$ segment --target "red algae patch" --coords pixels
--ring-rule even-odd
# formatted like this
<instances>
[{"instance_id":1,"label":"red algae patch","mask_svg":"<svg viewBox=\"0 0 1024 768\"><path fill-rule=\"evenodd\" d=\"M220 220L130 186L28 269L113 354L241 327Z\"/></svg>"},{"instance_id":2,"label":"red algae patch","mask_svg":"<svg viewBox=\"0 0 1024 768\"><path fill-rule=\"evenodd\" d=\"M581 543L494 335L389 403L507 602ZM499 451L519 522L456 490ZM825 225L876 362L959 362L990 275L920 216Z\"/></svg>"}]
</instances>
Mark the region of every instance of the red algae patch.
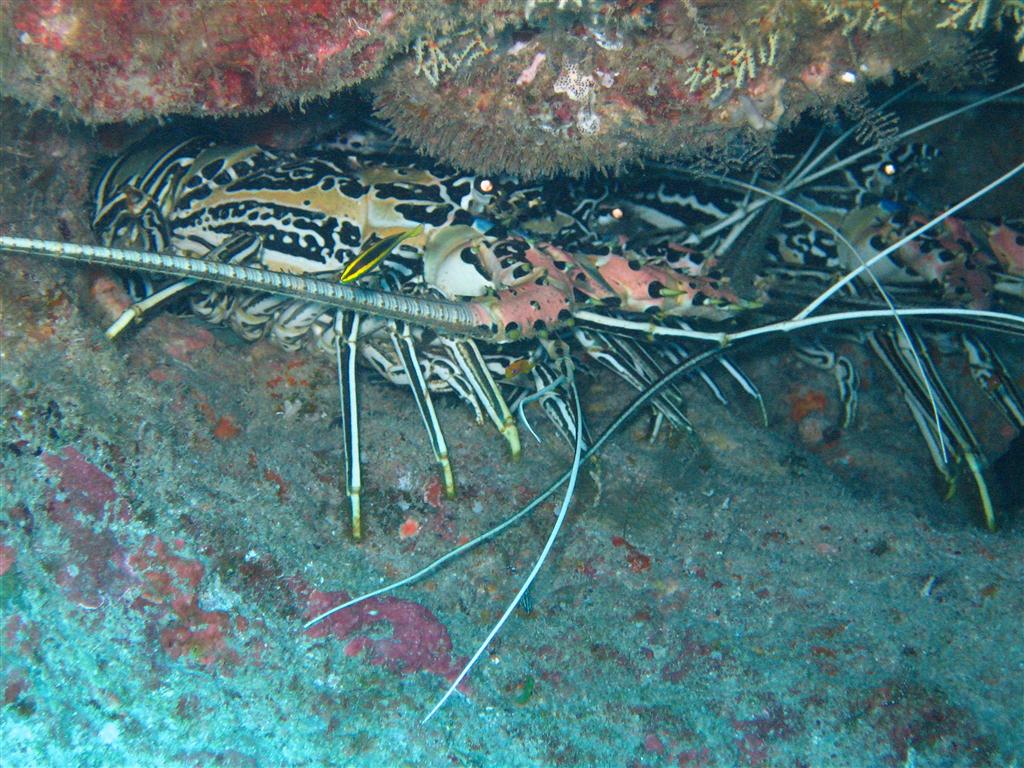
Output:
<instances>
[{"instance_id":1,"label":"red algae patch","mask_svg":"<svg viewBox=\"0 0 1024 768\"><path fill-rule=\"evenodd\" d=\"M373 598L336 613L306 631L310 637L318 638L330 635L347 642L344 651L347 656L365 655L370 664L384 667L401 675L422 671L428 671L451 681L462 668L464 660L453 656L451 639L446 628L428 608L413 602L392 598ZM350 595L344 591L327 593L314 590L309 596L307 604L307 617L315 616L350 599ZM391 625L391 636L380 636L380 624Z\"/></svg>"},{"instance_id":2,"label":"red algae patch","mask_svg":"<svg viewBox=\"0 0 1024 768\"><path fill-rule=\"evenodd\" d=\"M0 576L5 575L13 566L17 557L17 552L15 548L5 543L0 543Z\"/></svg>"},{"instance_id":3,"label":"red algae patch","mask_svg":"<svg viewBox=\"0 0 1024 768\"><path fill-rule=\"evenodd\" d=\"M221 416L213 430L213 436L217 439L223 441L229 440L234 438L241 434L241 430L230 417Z\"/></svg>"},{"instance_id":4,"label":"red algae patch","mask_svg":"<svg viewBox=\"0 0 1024 768\"><path fill-rule=\"evenodd\" d=\"M126 522L131 516L129 503L119 495L110 476L89 461L73 446L63 448L61 455L42 454L43 464L58 478L58 487L47 493L46 511L48 518L62 529L67 536L69 544L61 566L56 570L55 579L70 600L87 609L98 609L110 594L120 595L135 582L126 563L126 554L109 526L116 521Z\"/></svg>"},{"instance_id":5,"label":"red algae patch","mask_svg":"<svg viewBox=\"0 0 1024 768\"><path fill-rule=\"evenodd\" d=\"M203 667L215 667L228 676L243 663L242 648L236 635L248 628L249 621L241 616L233 616L224 610L208 610L199 605L198 591L206 569L201 562L174 554L160 538L150 535L129 558L129 563L140 577L144 586L131 607L146 616L154 626L159 626L159 645L171 659L183 659ZM258 641L250 646L258 658L260 645Z\"/></svg>"},{"instance_id":6,"label":"red algae patch","mask_svg":"<svg viewBox=\"0 0 1024 768\"><path fill-rule=\"evenodd\" d=\"M419 522L412 518L408 518L399 526L399 537L404 540L414 537L419 533L421 526Z\"/></svg>"}]
</instances>

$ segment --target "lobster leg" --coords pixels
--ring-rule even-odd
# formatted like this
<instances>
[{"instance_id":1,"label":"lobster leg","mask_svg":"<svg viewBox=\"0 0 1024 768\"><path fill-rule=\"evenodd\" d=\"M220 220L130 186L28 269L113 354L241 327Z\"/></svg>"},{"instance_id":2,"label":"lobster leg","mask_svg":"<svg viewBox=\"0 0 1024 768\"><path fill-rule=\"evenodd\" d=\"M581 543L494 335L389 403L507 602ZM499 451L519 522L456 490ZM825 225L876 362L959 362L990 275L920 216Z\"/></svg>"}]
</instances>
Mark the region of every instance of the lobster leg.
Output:
<instances>
[{"instance_id":1,"label":"lobster leg","mask_svg":"<svg viewBox=\"0 0 1024 768\"><path fill-rule=\"evenodd\" d=\"M404 323L393 324L391 326L391 338L396 352L403 364L409 385L429 436L435 457L441 467L446 494L450 498L455 497L455 487L453 473L443 432L439 423L428 386L425 380L408 324Z\"/></svg>"},{"instance_id":2,"label":"lobster leg","mask_svg":"<svg viewBox=\"0 0 1024 768\"><path fill-rule=\"evenodd\" d=\"M361 481L356 373L357 343L361 316L353 313L347 336L344 341L344 312L337 312L335 318L335 345L338 381L340 394L343 437L344 469L346 488L350 503L352 537L358 541L361 537Z\"/></svg>"},{"instance_id":3,"label":"lobster leg","mask_svg":"<svg viewBox=\"0 0 1024 768\"><path fill-rule=\"evenodd\" d=\"M844 356L837 356L835 374L839 390L840 398L844 407L844 418L842 424L842 429L848 429L855 421L859 402L858 390L860 381L857 370L850 359Z\"/></svg>"},{"instance_id":4,"label":"lobster leg","mask_svg":"<svg viewBox=\"0 0 1024 768\"><path fill-rule=\"evenodd\" d=\"M257 294L245 295L232 295L224 294L225 310L222 314L221 321L226 321L230 328L243 339L251 342L263 338L270 323L272 331L281 325L279 311L282 305L287 305L287 301L281 297ZM287 339L283 340L276 338L284 349L295 350L296 346L287 346Z\"/></svg>"},{"instance_id":5,"label":"lobster leg","mask_svg":"<svg viewBox=\"0 0 1024 768\"><path fill-rule=\"evenodd\" d=\"M194 279L185 279L177 282L160 290L133 304L123 311L121 315L106 329L105 334L107 338L113 340L130 324L134 321L141 320L143 315L198 282Z\"/></svg>"},{"instance_id":6,"label":"lobster leg","mask_svg":"<svg viewBox=\"0 0 1024 768\"><path fill-rule=\"evenodd\" d=\"M600 335L614 354L622 355L627 364L631 364L635 375L641 379L642 385L638 391L643 391L664 375L664 369L651 351L627 337L618 337L614 334ZM685 415L685 401L682 393L674 388L666 390L654 409L654 420L649 437L651 445L657 440L662 425L667 420L670 425L692 433L692 428Z\"/></svg>"},{"instance_id":7,"label":"lobster leg","mask_svg":"<svg viewBox=\"0 0 1024 768\"><path fill-rule=\"evenodd\" d=\"M945 458L944 453L950 454L956 459L965 461L976 485L986 525L992 531L996 526L994 509L982 471L984 458L975 436L950 395L917 334L912 332L908 334L919 351L916 359L906 345L907 340L891 331L882 329L867 334L870 345L893 375L927 443L935 465L948 483L947 499L955 490L955 476ZM934 399L930 398L916 360L920 360L931 383ZM938 411L938 433L932 415L933 407Z\"/></svg>"},{"instance_id":8,"label":"lobster leg","mask_svg":"<svg viewBox=\"0 0 1024 768\"><path fill-rule=\"evenodd\" d=\"M589 355L609 368L636 390L643 393L660 375L660 368L652 368L641 354L632 340L610 334L606 334L590 329L584 331L577 329L576 337ZM685 415L682 393L673 386L663 390L654 400L654 408L656 419L655 428L660 427L661 417L666 418L673 427L688 432L692 432L692 428Z\"/></svg>"},{"instance_id":9,"label":"lobster leg","mask_svg":"<svg viewBox=\"0 0 1024 768\"><path fill-rule=\"evenodd\" d=\"M272 315L273 324L270 328L270 338L284 348L293 351L302 347L310 328L315 325L324 314L324 305L311 301L294 301L286 305L283 309L274 311Z\"/></svg>"},{"instance_id":10,"label":"lobster leg","mask_svg":"<svg viewBox=\"0 0 1024 768\"><path fill-rule=\"evenodd\" d=\"M417 352L421 360L426 360L431 379L428 388L435 392L452 392L472 409L477 425L483 425L483 413L479 403L457 362L452 360L447 349L439 351L429 348L425 350L421 349Z\"/></svg>"},{"instance_id":11,"label":"lobster leg","mask_svg":"<svg viewBox=\"0 0 1024 768\"><path fill-rule=\"evenodd\" d=\"M470 339L455 341L441 338L442 342L449 348L468 380L474 392L492 421L508 442L513 459L518 459L521 449L518 431L511 413L476 344Z\"/></svg>"},{"instance_id":12,"label":"lobster leg","mask_svg":"<svg viewBox=\"0 0 1024 768\"><path fill-rule=\"evenodd\" d=\"M763 397L754 383L747 377L745 373L734 364L728 357L722 356L718 362L740 386L745 392L757 402L761 413L763 424L767 427L769 422L766 408Z\"/></svg>"},{"instance_id":13,"label":"lobster leg","mask_svg":"<svg viewBox=\"0 0 1024 768\"><path fill-rule=\"evenodd\" d=\"M967 353L971 375L974 380L1004 414L1009 422L1013 424L1019 429L1024 429L1024 400L1013 379L996 352L978 337L971 334L962 334L961 341Z\"/></svg>"},{"instance_id":14,"label":"lobster leg","mask_svg":"<svg viewBox=\"0 0 1024 768\"><path fill-rule=\"evenodd\" d=\"M798 357L807 364L824 371L832 372L836 379L841 402L843 407L843 417L840 425L842 429L848 429L854 423L858 406L858 392L859 378L854 365L847 357L839 355L816 340L793 339L792 343Z\"/></svg>"},{"instance_id":15,"label":"lobster leg","mask_svg":"<svg viewBox=\"0 0 1024 768\"><path fill-rule=\"evenodd\" d=\"M540 405L554 426L571 445L576 439L576 431L581 427L576 422L569 403L563 395L562 390L551 388L557 380L551 370L543 366L535 366L531 371L534 381L536 392L545 394L540 395ZM590 442L589 435L584 434L584 441L588 446Z\"/></svg>"}]
</instances>

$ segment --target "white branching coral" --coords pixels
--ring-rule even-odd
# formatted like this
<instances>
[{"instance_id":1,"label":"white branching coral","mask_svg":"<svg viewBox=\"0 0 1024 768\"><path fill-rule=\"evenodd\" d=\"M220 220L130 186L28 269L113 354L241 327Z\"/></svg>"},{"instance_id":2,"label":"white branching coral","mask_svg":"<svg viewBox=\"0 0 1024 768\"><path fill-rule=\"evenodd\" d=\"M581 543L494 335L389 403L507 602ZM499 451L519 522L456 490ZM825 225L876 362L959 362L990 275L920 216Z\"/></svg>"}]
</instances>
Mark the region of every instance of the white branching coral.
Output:
<instances>
[{"instance_id":1,"label":"white branching coral","mask_svg":"<svg viewBox=\"0 0 1024 768\"><path fill-rule=\"evenodd\" d=\"M858 32L876 32L889 24L900 25L905 24L907 15L939 17L935 24L938 29L961 29L971 32L979 32L991 24L1000 30L1005 23L1013 26L1013 40L1019 45L1024 43L1024 0L938 0L935 4L917 3L887 3L880 0L809 0L811 6L818 11L826 22L838 21L842 23L842 31L846 36ZM1018 59L1024 62L1024 46L1019 50Z\"/></svg>"},{"instance_id":2,"label":"white branching coral","mask_svg":"<svg viewBox=\"0 0 1024 768\"><path fill-rule=\"evenodd\" d=\"M727 69L732 76L735 87L741 88L751 80L756 79L759 65L770 66L774 64L776 59L778 46L778 31L772 31L769 35L753 42L744 34L727 44L723 50L728 62Z\"/></svg>"},{"instance_id":3,"label":"white branching coral","mask_svg":"<svg viewBox=\"0 0 1024 768\"><path fill-rule=\"evenodd\" d=\"M978 31L985 27L992 4L992 0L952 0L945 3L950 12L948 17L938 24L938 28L948 28L957 29L964 18L970 16L966 26L969 31Z\"/></svg>"},{"instance_id":4,"label":"white branching coral","mask_svg":"<svg viewBox=\"0 0 1024 768\"><path fill-rule=\"evenodd\" d=\"M727 87L743 88L749 82L757 78L760 67L773 66L777 58L779 43L779 33L773 30L769 34L751 39L744 32L725 44L718 58L714 59L705 54L701 55L696 62L690 65L685 82L692 92L706 86L711 86L710 98L715 98Z\"/></svg>"},{"instance_id":5,"label":"white branching coral","mask_svg":"<svg viewBox=\"0 0 1024 768\"><path fill-rule=\"evenodd\" d=\"M702 54L697 61L689 66L685 83L693 93L706 86L711 86L710 98L715 99L724 89L725 85L719 69L706 54Z\"/></svg>"},{"instance_id":6,"label":"white branching coral","mask_svg":"<svg viewBox=\"0 0 1024 768\"><path fill-rule=\"evenodd\" d=\"M461 67L467 66L478 58L491 52L479 34L473 34L467 31L457 34L452 37L427 38L421 37L414 42L413 49L416 63L414 74L423 76L436 88L443 75L455 72Z\"/></svg>"},{"instance_id":7,"label":"white branching coral","mask_svg":"<svg viewBox=\"0 0 1024 768\"><path fill-rule=\"evenodd\" d=\"M842 29L843 35L850 35L857 31L876 32L888 23L898 21L898 14L879 0L826 0L816 3L824 12L824 20L828 22L841 21L843 25Z\"/></svg>"},{"instance_id":8,"label":"white branching coral","mask_svg":"<svg viewBox=\"0 0 1024 768\"><path fill-rule=\"evenodd\" d=\"M937 26L941 28L960 29L966 20L965 29L974 32L984 29L989 21L990 17L994 16L994 26L1000 30L1007 21L1014 27L1013 38L1014 42L1021 46L1018 52L1018 61L1024 62L1024 0L1003 0L999 3L992 0L948 0L942 4L948 9L948 15Z\"/></svg>"}]
</instances>

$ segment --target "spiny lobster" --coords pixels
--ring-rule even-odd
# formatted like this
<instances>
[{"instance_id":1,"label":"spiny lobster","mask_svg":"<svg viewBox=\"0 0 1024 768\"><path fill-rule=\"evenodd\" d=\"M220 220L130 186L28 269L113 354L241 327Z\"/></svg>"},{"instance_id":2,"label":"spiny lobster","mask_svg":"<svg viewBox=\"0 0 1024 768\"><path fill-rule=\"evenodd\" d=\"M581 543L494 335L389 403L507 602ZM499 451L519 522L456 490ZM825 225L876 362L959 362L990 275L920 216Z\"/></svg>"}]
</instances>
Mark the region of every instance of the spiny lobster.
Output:
<instances>
[{"instance_id":1,"label":"spiny lobster","mask_svg":"<svg viewBox=\"0 0 1024 768\"><path fill-rule=\"evenodd\" d=\"M143 144L115 161L97 181L93 227L105 243L190 255L214 262L255 266L271 272L313 275L321 279L384 286L394 295L465 300L477 330L507 341L528 337L548 339L547 347L528 352L529 383L542 393L555 381L553 337L546 332L571 319L574 306L613 307L621 311L724 317L741 303L712 276L697 275L619 255L577 257L554 245L538 245L508 230L518 217L542 215L530 189L521 190L505 182L396 164L366 150L354 151L355 139L296 153L281 153L258 147L224 147L202 137ZM505 380L516 357L484 355L472 339L439 335L425 340L422 326L326 310L319 302L257 293L195 289L193 279L166 286L135 304L107 332L112 338L141 313L188 289L190 311L212 322L227 324L247 341L267 336L290 350L308 344L338 353L340 369L347 372L344 399L347 481L354 537L361 536L358 412L355 381L356 353L390 381L411 386L450 496L456 489L446 443L430 393L453 392L493 421L517 457L520 449L518 430L494 374ZM568 413L548 398L549 410L565 431L575 430ZM517 400L527 391L517 382Z\"/></svg>"},{"instance_id":2,"label":"spiny lobster","mask_svg":"<svg viewBox=\"0 0 1024 768\"><path fill-rule=\"evenodd\" d=\"M693 356L680 343L691 338L725 344L766 333L765 326L727 333L693 330L679 318L723 320L760 305L770 284L782 285L796 268L817 287L822 271L853 267L846 254L874 263L892 256L896 271L910 271L916 279L940 277L942 289L969 298L959 316L1019 330L1021 319L978 304L994 291L959 290L947 277L950 263L964 271L978 243L938 237L938 259L912 259L924 251L914 215L883 194L896 162L917 157L886 157L852 172L850 159L820 170L806 164L775 190L714 211L687 192L673 173L655 174L637 184L582 185L552 198L504 179L485 179L401 162L347 142L300 153L281 153L257 147L223 147L207 139L191 138L135 150L113 164L97 183L94 224L106 247L74 246L3 237L0 246L156 271L183 278L138 301L109 330L111 337L155 305L184 292L194 313L229 325L245 338L269 336L291 349L308 343L335 352L343 378L347 479L355 535L360 531L360 485L355 366L358 355L391 381L411 386L450 494L455 482L430 393L451 391L491 418L516 454L520 443L509 403L539 396L549 415L577 445L573 469L515 517L409 578L311 619L310 625L351 604L412 581L439 564L503 530L568 480L571 488L584 455L592 455L622 422L648 401L670 422L685 429L686 419L673 381L718 355L716 349ZM762 226L752 214L776 198L838 172L844 175L835 224L818 196L775 215L783 233L771 247L767 270L751 276L743 299L719 270L719 262L732 258L744 230ZM576 343L646 393L599 438L587 443L566 343ZM919 342L911 340L907 349L887 352L908 393L923 432L936 435L933 453L945 463L947 450L976 461L975 450L920 362ZM1009 229L989 230L984 251L999 263L986 265L1007 296L1020 290L1019 250ZM984 346L969 345L1007 412L1019 418L1021 400ZM839 356L810 346L804 354L836 369L849 421L855 406L856 380ZM544 552L505 614L436 708L452 693L532 583L566 513L570 490ZM958 310L870 309L850 313L854 318L958 315ZM790 323L777 323L770 331L804 327L819 298ZM711 213L710 221L697 226L682 213ZM480 338L503 345L497 353L479 347ZM931 425L924 402L932 405L937 425ZM567 383L573 402L555 390ZM228 287L193 286L208 279Z\"/></svg>"}]
</instances>

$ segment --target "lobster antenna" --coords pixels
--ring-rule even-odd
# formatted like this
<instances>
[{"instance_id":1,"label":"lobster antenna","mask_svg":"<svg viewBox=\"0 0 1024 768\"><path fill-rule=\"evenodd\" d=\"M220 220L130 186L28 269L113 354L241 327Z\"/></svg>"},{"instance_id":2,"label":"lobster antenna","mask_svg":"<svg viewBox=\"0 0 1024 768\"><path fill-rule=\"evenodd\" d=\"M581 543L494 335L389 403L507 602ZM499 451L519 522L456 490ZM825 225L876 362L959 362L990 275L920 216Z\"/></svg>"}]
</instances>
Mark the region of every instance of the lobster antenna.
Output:
<instances>
[{"instance_id":1,"label":"lobster antenna","mask_svg":"<svg viewBox=\"0 0 1024 768\"><path fill-rule=\"evenodd\" d=\"M667 386L680 377L702 366L734 345L750 341L760 336L798 331L805 328L865 319L882 319L891 317L890 310L884 309L832 313L795 320L787 320L733 334L663 329L682 336L717 342L718 346L705 350L665 374L624 409L589 447L574 459L573 467L555 480L529 503L502 522L426 565L413 574L351 599L312 618L303 625L305 630L344 609L418 581L452 560L501 534L534 511L568 481L573 480L581 464L597 454L612 437L620 431L624 424L643 408ZM1016 332L1016 325L1024 335L1024 319L1008 313L940 307L900 310L907 317L931 319L950 319L954 322L991 321L995 330ZM431 710L424 722L437 712L468 672L468 667L438 704ZM650 323L630 323L648 334L653 327ZM500 628L500 624L489 635L483 647L489 644ZM520 591L512 605L516 606L525 589ZM587 319L609 320L599 315Z\"/></svg>"},{"instance_id":2,"label":"lobster antenna","mask_svg":"<svg viewBox=\"0 0 1024 768\"><path fill-rule=\"evenodd\" d=\"M932 119L916 125L898 133L886 141L897 143L909 137L967 112L1003 98L1024 89L1024 81L979 100L942 114ZM852 154L810 175L801 174L795 187L803 186L855 162L864 157L878 151L878 143Z\"/></svg>"},{"instance_id":3,"label":"lobster antenna","mask_svg":"<svg viewBox=\"0 0 1024 768\"><path fill-rule=\"evenodd\" d=\"M452 560L497 536L520 521L542 504L570 479L573 471L569 470L564 473L526 505L501 523L438 558L411 575L359 596L355 597L308 620L302 628L307 629L344 609L418 581ZM667 385L687 372L691 371L724 352L726 345L701 352L668 373L623 410L582 455L581 461L586 461L598 453L605 443L619 431L626 422L645 406Z\"/></svg>"},{"instance_id":4,"label":"lobster antenna","mask_svg":"<svg viewBox=\"0 0 1024 768\"><path fill-rule=\"evenodd\" d=\"M247 266L152 252L0 235L0 250L37 255L45 255L66 260L132 269L223 284L232 287L319 302L325 305L400 320L468 336L490 338L494 335L478 321L465 304L446 300L391 293L287 273L262 270Z\"/></svg>"},{"instance_id":5,"label":"lobster antenna","mask_svg":"<svg viewBox=\"0 0 1024 768\"><path fill-rule=\"evenodd\" d=\"M794 209L803 216L811 218L827 229L834 238L845 247L860 265L860 271L865 271L880 294L904 338L910 342L911 337L891 296L867 264L859 251L843 233L826 219L802 205L770 190L756 185L722 176L715 178L722 183L759 194ZM932 383L914 344L910 343L908 348L920 375L932 410L935 433L941 435L941 424L938 404ZM939 440L943 462L949 462L944 442Z\"/></svg>"},{"instance_id":6,"label":"lobster antenna","mask_svg":"<svg viewBox=\"0 0 1024 768\"><path fill-rule=\"evenodd\" d=\"M583 460L584 444L583 436L585 432L582 409L578 391L574 382L570 381L569 386L572 392L576 414L576 441L572 466L568 472L568 483L563 500L547 540L533 567L517 593L508 604L504 612L447 690L421 722L426 723L433 715L439 711L472 669L507 621L535 580L548 555L565 520L568 508L573 498L575 487Z\"/></svg>"},{"instance_id":7,"label":"lobster antenna","mask_svg":"<svg viewBox=\"0 0 1024 768\"><path fill-rule=\"evenodd\" d=\"M793 319L798 321L808 316L838 291L877 262L895 252L922 234L1007 181L1024 169L1024 161L1012 169L943 212L896 242L883 249L826 290L796 315Z\"/></svg>"},{"instance_id":8,"label":"lobster antenna","mask_svg":"<svg viewBox=\"0 0 1024 768\"><path fill-rule=\"evenodd\" d=\"M723 332L703 332L657 325L652 322L641 322L603 316L590 311L579 311L573 314L576 320L602 327L608 327L640 333L644 335L702 339L722 344L748 337L779 331L790 332L815 324L810 316L824 303L863 272L924 233L1024 170L1024 161L1012 169L960 201L904 237L877 253L820 294L791 319L731 334ZM901 309L897 314L922 316L960 315L1006 322L1011 326L1024 323L1024 319L1008 313L963 309L920 308L911 310ZM857 319L892 317L894 309L891 304L889 309L844 313L827 316L826 322L834 322L836 318ZM766 201L775 197L774 193L771 198L762 198Z\"/></svg>"},{"instance_id":9,"label":"lobster antenna","mask_svg":"<svg viewBox=\"0 0 1024 768\"><path fill-rule=\"evenodd\" d=\"M819 315L799 320L786 320L731 334L664 328L660 330L672 335L717 343L715 347L705 350L664 375L623 410L584 453L581 460L586 461L598 453L626 422L644 407L667 386L681 376L698 368L736 344L752 341L760 336L798 332L807 328L865 320L878 320L892 317L888 309L850 311ZM413 574L351 599L308 620L302 628L307 629L344 609L418 581L452 560L501 534L531 513L557 491L571 476L568 470L525 506L504 521L431 562ZM985 327L997 332L1024 335L1024 318L1007 313L965 309L936 307L902 309L901 313L908 319L940 320L959 325L977 325L986 320ZM653 327L650 323L630 322L631 329L647 335ZM580 319L591 321L608 319L585 311Z\"/></svg>"},{"instance_id":10,"label":"lobster antenna","mask_svg":"<svg viewBox=\"0 0 1024 768\"><path fill-rule=\"evenodd\" d=\"M859 121L848 128L827 147L815 157L805 164L801 163L797 166L793 175L787 179L783 187L787 191L803 185L809 174L828 157L836 153L840 146L856 133ZM882 110L901 99L909 93L919 87L920 83L913 83L882 102L877 109ZM846 158L840 158L828 169L828 173L846 166ZM883 141L878 141L861 151L876 152L883 147ZM896 142L918 130L916 128L902 134L898 134L887 141ZM982 99L967 108L973 108L984 103L989 99ZM940 121L955 116L952 114L941 116Z\"/></svg>"},{"instance_id":11,"label":"lobster antenna","mask_svg":"<svg viewBox=\"0 0 1024 768\"><path fill-rule=\"evenodd\" d=\"M778 191L782 195L800 188L880 150L877 143L834 162L815 172L809 172L820 160L813 160L804 168L798 176L782 186ZM969 111L1002 99L1024 89L1024 81L980 100L965 105L901 132L890 138L889 142L898 142L938 124L949 120ZM769 201L763 198L753 201L748 207L738 209L725 218L707 227L699 233L701 238L707 238L726 228L730 227L742 218L766 205ZM679 174L686 173L678 167L662 163L649 163L648 166ZM845 133L826 150L819 154L819 158L823 158L847 137ZM906 91L898 93L896 98L903 96ZM891 98L883 106L891 102Z\"/></svg>"},{"instance_id":12,"label":"lobster antenna","mask_svg":"<svg viewBox=\"0 0 1024 768\"><path fill-rule=\"evenodd\" d=\"M734 343L766 335L798 332L806 328L867 320L892 319L891 309L876 309L854 310L784 320L737 332L714 332L664 326L659 326L649 321L631 321L620 318L611 318L589 311L579 311L574 314L576 321L599 327L604 327L642 337L665 337L705 341L720 345L723 350ZM975 327L979 326L1006 333L1024 335L1024 317L1006 312L947 307L915 307L898 310L903 317L942 321L961 326Z\"/></svg>"}]
</instances>

